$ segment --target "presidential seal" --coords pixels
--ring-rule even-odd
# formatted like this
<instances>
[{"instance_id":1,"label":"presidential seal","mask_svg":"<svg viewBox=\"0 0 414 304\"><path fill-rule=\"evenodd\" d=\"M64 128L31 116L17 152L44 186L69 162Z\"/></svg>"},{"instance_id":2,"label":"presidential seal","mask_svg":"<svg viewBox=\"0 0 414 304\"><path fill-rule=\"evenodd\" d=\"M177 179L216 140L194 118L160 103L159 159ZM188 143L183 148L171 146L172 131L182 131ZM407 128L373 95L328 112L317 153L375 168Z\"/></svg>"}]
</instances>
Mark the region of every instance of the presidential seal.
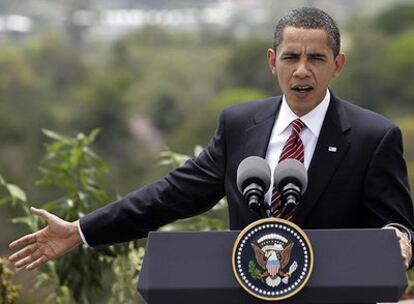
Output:
<instances>
[{"instance_id":1,"label":"presidential seal","mask_svg":"<svg viewBox=\"0 0 414 304\"><path fill-rule=\"evenodd\" d=\"M254 222L241 231L234 244L232 257L233 271L238 282L246 291L255 297L263 300L274 301L286 299L298 293L306 284L312 272L313 266L313 253L311 245L305 233L296 225L291 222L282 219L274 218L268 218Z\"/></svg>"}]
</instances>

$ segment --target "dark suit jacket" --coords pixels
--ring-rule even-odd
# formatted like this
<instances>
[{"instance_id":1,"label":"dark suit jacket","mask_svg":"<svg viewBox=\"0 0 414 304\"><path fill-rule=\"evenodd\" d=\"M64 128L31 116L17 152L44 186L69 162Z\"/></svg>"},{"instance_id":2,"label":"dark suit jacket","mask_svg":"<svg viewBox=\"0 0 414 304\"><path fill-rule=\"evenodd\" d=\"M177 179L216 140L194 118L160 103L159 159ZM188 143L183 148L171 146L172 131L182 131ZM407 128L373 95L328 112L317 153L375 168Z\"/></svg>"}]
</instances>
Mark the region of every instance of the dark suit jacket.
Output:
<instances>
[{"instance_id":1,"label":"dark suit jacket","mask_svg":"<svg viewBox=\"0 0 414 304\"><path fill-rule=\"evenodd\" d=\"M377 114L336 98L332 93L331 100L308 172L309 183L293 221L305 229L334 228L364 228L381 227L388 223L397 222L413 230L414 217L408 182L406 166L403 157L402 138L400 130L392 122ZM236 182L236 173L239 163L245 158L252 155L265 156L268 143L281 101L281 97L275 97L264 100L239 104L229 107L222 112L216 133L205 150L195 159L189 161L159 181L130 193L124 198L83 217L80 221L81 228L87 241L91 246L108 244L125 241L146 236L148 232L177 219L193 216L209 209L225 195L229 203L230 229L241 229L258 218L248 207L237 189ZM328 147L336 147L338 152L329 152Z\"/></svg>"}]
</instances>

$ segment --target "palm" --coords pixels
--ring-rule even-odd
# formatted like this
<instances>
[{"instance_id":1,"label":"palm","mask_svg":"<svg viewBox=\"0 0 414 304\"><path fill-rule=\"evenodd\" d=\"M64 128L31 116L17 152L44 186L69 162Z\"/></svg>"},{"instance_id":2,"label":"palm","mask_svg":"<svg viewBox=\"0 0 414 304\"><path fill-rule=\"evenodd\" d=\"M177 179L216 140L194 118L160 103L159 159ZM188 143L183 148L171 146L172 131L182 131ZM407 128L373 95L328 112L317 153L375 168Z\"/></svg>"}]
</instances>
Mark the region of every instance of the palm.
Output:
<instances>
[{"instance_id":1,"label":"palm","mask_svg":"<svg viewBox=\"0 0 414 304\"><path fill-rule=\"evenodd\" d=\"M56 221L51 221L46 227L39 231L36 237L36 241L38 248L48 259L52 259L60 256L67 252L71 248L68 248L67 243L62 241L63 240L70 238L70 231L67 226L69 222L64 221L57 217L56 216Z\"/></svg>"}]
</instances>

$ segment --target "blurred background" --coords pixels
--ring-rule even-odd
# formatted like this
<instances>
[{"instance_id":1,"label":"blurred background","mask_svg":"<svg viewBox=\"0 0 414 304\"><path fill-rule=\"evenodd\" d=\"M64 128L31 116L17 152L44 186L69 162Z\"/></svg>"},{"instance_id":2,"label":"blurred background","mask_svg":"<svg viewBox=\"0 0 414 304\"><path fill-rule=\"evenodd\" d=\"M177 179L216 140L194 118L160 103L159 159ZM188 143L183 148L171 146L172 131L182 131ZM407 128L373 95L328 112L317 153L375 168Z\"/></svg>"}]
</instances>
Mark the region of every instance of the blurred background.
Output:
<instances>
[{"instance_id":1,"label":"blurred background","mask_svg":"<svg viewBox=\"0 0 414 304\"><path fill-rule=\"evenodd\" d=\"M58 154L49 145L55 141L65 141L57 133L80 140L79 133L89 134L95 127L100 129L99 135L89 145L106 166L98 184L108 193L101 200L115 198L160 177L185 155L193 155L195 145L205 146L216 128L218 114L224 107L233 103L272 96L281 93L267 66L266 49L271 46L275 21L289 10L304 5L322 8L335 18L342 31L342 45L348 57L343 73L331 86L336 95L383 114L396 122L403 129L406 158L412 182L414 174L414 1L382 0L291 1L273 0L84 0L0 0L0 172L3 182L18 185L26 194L19 199L28 205L42 206L46 203L63 201L70 206L69 194L53 184L57 179L51 175L45 183L45 163ZM10 254L7 246L10 241L29 230L25 225L14 225L10 219L21 216L22 209L0 201L0 257ZM58 291L70 294L65 299L57 297L47 300L53 303L130 303L120 296L109 301L111 288L116 280L116 274L104 270L103 289L72 298L73 289ZM16 281L24 286L16 303L37 303L55 284L64 285L62 277L42 288L33 289L36 275L18 273ZM200 225L191 223L191 228L225 229L225 210L216 217L223 222L205 221ZM19 196L18 190L4 186L0 191L0 197ZM56 134L45 134L42 129L53 130ZM88 208L70 216L75 218ZM137 253L142 243L134 247Z\"/></svg>"}]
</instances>

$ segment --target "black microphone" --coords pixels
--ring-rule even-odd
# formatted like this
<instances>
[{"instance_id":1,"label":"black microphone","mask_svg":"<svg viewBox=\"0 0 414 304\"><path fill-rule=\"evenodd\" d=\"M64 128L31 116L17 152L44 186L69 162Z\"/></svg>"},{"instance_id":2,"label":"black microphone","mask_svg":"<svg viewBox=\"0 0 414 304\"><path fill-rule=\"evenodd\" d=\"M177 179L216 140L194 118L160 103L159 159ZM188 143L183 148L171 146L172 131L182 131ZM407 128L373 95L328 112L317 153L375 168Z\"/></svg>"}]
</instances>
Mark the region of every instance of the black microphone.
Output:
<instances>
[{"instance_id":1,"label":"black microphone","mask_svg":"<svg viewBox=\"0 0 414 304\"><path fill-rule=\"evenodd\" d=\"M237 187L242 194L249 206L249 208L258 214L262 217L267 217L264 204L264 195L270 187L271 179L271 171L269 166L263 158L256 156L251 156L244 159L239 165L237 171Z\"/></svg>"},{"instance_id":2,"label":"black microphone","mask_svg":"<svg viewBox=\"0 0 414 304\"><path fill-rule=\"evenodd\" d=\"M304 166L301 162L295 159L285 159L278 164L275 169L274 174L274 184L277 188L281 196L282 210L280 216L282 218L296 208L300 201L302 194L306 191L308 179L306 168Z\"/></svg>"}]
</instances>

